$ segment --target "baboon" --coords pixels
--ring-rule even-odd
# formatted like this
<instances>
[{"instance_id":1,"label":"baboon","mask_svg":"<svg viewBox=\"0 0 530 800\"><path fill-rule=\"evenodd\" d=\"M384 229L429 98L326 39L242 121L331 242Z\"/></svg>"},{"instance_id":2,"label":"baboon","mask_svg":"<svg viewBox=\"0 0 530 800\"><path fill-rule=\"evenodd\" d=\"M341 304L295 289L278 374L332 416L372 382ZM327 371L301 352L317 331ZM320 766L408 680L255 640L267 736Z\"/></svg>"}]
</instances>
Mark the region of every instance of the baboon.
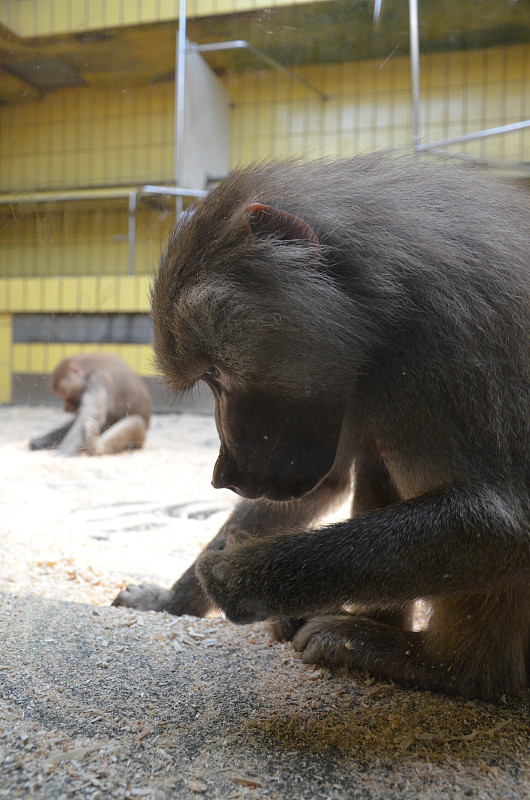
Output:
<instances>
[{"instance_id":1,"label":"baboon","mask_svg":"<svg viewBox=\"0 0 530 800\"><path fill-rule=\"evenodd\" d=\"M199 560L170 590L130 586L114 602L178 613L204 613L213 604L237 623L271 619L307 662L370 672L403 685L488 700L518 693L527 685L530 625L530 330L529 206L527 193L472 170L437 162L416 162L406 155L377 153L341 161L260 165L233 173L175 225L162 258L152 293L156 355L170 385L179 393L202 379L212 389L221 450L213 472L213 486L229 488L245 498ZM350 520L312 529L311 523L350 483L354 479L353 513ZM410 631L411 604L423 597L432 609L427 631Z\"/></svg>"},{"instance_id":2,"label":"baboon","mask_svg":"<svg viewBox=\"0 0 530 800\"><path fill-rule=\"evenodd\" d=\"M54 369L50 378L50 387L52 392L63 399L65 411L74 413L75 417L65 425L30 441L29 448L33 450L57 448L58 453L63 456L71 456L83 451L90 455L110 454L141 447L144 442L150 417L151 401L146 385L119 357L96 352L80 354L62 360Z\"/></svg>"}]
</instances>

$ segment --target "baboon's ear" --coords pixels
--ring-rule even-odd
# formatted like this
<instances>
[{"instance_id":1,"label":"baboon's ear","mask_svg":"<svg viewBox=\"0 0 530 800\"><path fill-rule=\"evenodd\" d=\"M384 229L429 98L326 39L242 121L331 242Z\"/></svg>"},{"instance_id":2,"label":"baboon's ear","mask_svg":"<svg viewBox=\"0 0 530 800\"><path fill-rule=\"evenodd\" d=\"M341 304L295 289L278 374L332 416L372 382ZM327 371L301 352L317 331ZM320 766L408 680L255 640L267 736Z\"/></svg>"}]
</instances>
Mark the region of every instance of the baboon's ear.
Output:
<instances>
[{"instance_id":1,"label":"baboon's ear","mask_svg":"<svg viewBox=\"0 0 530 800\"><path fill-rule=\"evenodd\" d=\"M317 235L308 224L298 217L287 212L276 209L271 206L258 203L253 203L246 208L244 214L246 231L250 236L265 238L271 236L284 241L302 241L318 246L319 242Z\"/></svg>"}]
</instances>

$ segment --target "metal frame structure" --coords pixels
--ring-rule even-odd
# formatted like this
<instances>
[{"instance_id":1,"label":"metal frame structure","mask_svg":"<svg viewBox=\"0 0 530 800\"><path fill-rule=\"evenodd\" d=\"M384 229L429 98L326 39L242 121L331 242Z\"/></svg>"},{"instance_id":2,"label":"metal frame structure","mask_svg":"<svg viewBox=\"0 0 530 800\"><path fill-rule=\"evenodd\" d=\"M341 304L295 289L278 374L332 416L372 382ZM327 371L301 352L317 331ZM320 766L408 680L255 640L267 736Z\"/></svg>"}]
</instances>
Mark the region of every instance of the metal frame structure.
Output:
<instances>
[{"instance_id":1,"label":"metal frame structure","mask_svg":"<svg viewBox=\"0 0 530 800\"><path fill-rule=\"evenodd\" d=\"M466 142L497 135L508 133L530 127L530 119L444 139L433 142L420 143L420 61L418 13L418 7L417 0L409 0L410 67L412 99L412 143L415 156L423 152L447 156L454 158L461 157L456 154L448 153L439 149L447 146ZM379 7L377 18L379 20L381 0L375 0L376 8ZM520 168L530 171L530 166L526 164L516 164ZM486 164L491 162L485 160L481 161ZM504 163L505 167L510 165Z\"/></svg>"},{"instance_id":2,"label":"metal frame structure","mask_svg":"<svg viewBox=\"0 0 530 800\"><path fill-rule=\"evenodd\" d=\"M241 49L248 50L257 60L261 61L271 68L275 69L283 74L288 78L301 84L311 91L318 95L323 101L328 100L330 96L326 94L292 70L288 68L271 58L247 41L243 40L234 40L230 41L211 43L201 45L194 43L189 44L186 52L214 52L226 50Z\"/></svg>"},{"instance_id":3,"label":"metal frame structure","mask_svg":"<svg viewBox=\"0 0 530 800\"><path fill-rule=\"evenodd\" d=\"M319 96L322 101L328 100L329 96L293 71L266 55L247 41L241 40L222 41L205 44L200 44L188 42L186 34L187 18L187 0L179 0L179 24L176 37L175 75L174 132L174 177L176 186L182 183L184 160L184 125L185 105L186 57L188 53L195 53L216 52L225 50L244 49L251 53L257 60L282 73L288 78L301 84L306 88ZM177 214L182 212L182 199L183 195L176 193L176 210Z\"/></svg>"},{"instance_id":4,"label":"metal frame structure","mask_svg":"<svg viewBox=\"0 0 530 800\"><path fill-rule=\"evenodd\" d=\"M262 62L286 75L289 79L299 82L323 100L330 99L327 95L291 70L280 64L244 40L237 40L211 43L202 45L186 42L186 29L187 0L179 0L179 27L176 44L175 123L174 168L175 183L177 187L181 180L184 151L183 146L184 131L186 54L192 52L212 52L233 49L246 49ZM409 0L409 48L412 109L411 115L412 137L412 145L416 158L421 152L454 157L463 157L440 149L447 146L512 132L530 127L530 119L525 120L431 142L421 142L420 97L420 54L418 4L418 0ZM375 28L380 24L382 12L382 0L374 0L373 24ZM177 212L182 210L182 195L178 195L177 206ZM520 168L530 170L527 164L517 164Z\"/></svg>"},{"instance_id":5,"label":"metal frame structure","mask_svg":"<svg viewBox=\"0 0 530 800\"><path fill-rule=\"evenodd\" d=\"M135 211L138 194L175 195L176 214L182 213L184 197L203 197L207 192L201 189L192 190L178 187L182 181L184 157L184 134L186 57L188 53L201 53L243 48L253 54L256 59L277 70L293 81L300 83L324 100L330 99L327 95L290 69L277 62L244 40L236 40L211 43L202 45L188 42L186 36L187 10L187 0L179 0L179 26L176 37L175 76L174 151L174 172L175 188L159 186L145 186L129 196L129 274L134 272ZM418 0L409 0L410 71L412 107L411 123L412 127L412 147L417 158L422 152L453 157L459 156L440 149L447 146L506 133L530 127L530 119L431 142L421 142L420 97L420 54L418 8ZM380 24L382 11L382 0L374 0L374 27ZM520 164L521 168L530 169L527 165Z\"/></svg>"},{"instance_id":6,"label":"metal frame structure","mask_svg":"<svg viewBox=\"0 0 530 800\"><path fill-rule=\"evenodd\" d=\"M130 187L79 189L56 191L43 191L21 195L15 194L0 194L0 205L11 205L62 202L71 202L91 200L128 200L128 230L126 238L128 243L128 275L135 274L136 211L140 199L147 196L175 196L176 200L181 202L184 197L196 198L207 195L207 190L194 190L176 186L152 185L140 185Z\"/></svg>"},{"instance_id":7,"label":"metal frame structure","mask_svg":"<svg viewBox=\"0 0 530 800\"><path fill-rule=\"evenodd\" d=\"M184 124L186 109L185 93L186 75L186 58L189 53L203 53L234 49L245 49L259 61L280 72L290 80L300 83L324 101L328 100L329 96L290 69L272 59L245 40L235 40L205 44L189 43L186 38L187 0L179 0L179 24L176 36L175 69L173 167L174 186L160 185L147 185L38 192L21 196L14 194L0 195L0 204L6 204L121 199L128 201L128 274L133 275L135 270L136 216L139 199L148 196L174 196L177 215L183 212L183 201L185 197L197 198L207 194L207 190L182 187L184 160ZM417 158L422 153L434 154L454 158L479 159L461 154L450 153L442 149L448 146L524 129L530 127L530 119L430 142L421 142L420 95L420 55L418 9L418 0L409 0L409 46L412 111L411 116L413 152ZM380 25L382 11L382 0L374 0L373 27ZM496 164L483 158L482 163L492 166L510 167L508 163ZM518 169L530 171L530 165L517 162Z\"/></svg>"}]
</instances>

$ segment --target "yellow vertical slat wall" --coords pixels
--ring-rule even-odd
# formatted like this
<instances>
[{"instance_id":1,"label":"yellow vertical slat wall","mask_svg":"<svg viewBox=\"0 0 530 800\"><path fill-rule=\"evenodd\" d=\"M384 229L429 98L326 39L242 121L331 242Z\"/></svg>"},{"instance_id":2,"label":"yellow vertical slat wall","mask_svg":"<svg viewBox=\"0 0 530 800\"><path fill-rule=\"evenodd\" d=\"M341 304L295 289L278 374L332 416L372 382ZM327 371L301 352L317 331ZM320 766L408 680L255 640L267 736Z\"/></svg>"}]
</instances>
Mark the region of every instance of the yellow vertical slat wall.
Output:
<instances>
[{"instance_id":1,"label":"yellow vertical slat wall","mask_svg":"<svg viewBox=\"0 0 530 800\"><path fill-rule=\"evenodd\" d=\"M47 94L36 102L0 106L0 164L0 192L19 192L92 185L163 183L172 179L173 139L173 81L162 84L117 89L74 88ZM235 166L264 156L285 154L338 155L409 143L411 106L409 64L405 56L386 60L298 68L297 72L330 96L325 101L270 69L232 74L222 79L232 100L232 162ZM530 46L518 46L422 56L421 63L421 138L429 141L524 119L530 107ZM22 215L7 214L12 223L2 220L2 249L10 244L17 217L25 241L39 237L53 243L75 231L76 236L101 232L109 248L109 262L113 261L112 245L127 232L126 207L111 214L96 208L80 230L78 218L67 216L54 223L47 208L34 215L34 231ZM486 158L498 155L521 161L530 144L530 130L470 143L467 150ZM159 219L148 212L140 221L152 242ZM140 270L151 269L151 252L140 253Z\"/></svg>"},{"instance_id":2,"label":"yellow vertical slat wall","mask_svg":"<svg viewBox=\"0 0 530 800\"><path fill-rule=\"evenodd\" d=\"M393 56L387 59L297 68L297 73L329 96L324 100L271 71L233 74L225 81L233 104L232 123L232 160L234 164L244 164L270 154L288 156L303 154L310 157L346 155L411 144L411 112L410 64L408 57ZM530 47L526 44L480 50L428 54L421 57L420 84L421 141L431 142L527 119L530 112ZM472 141L447 149L496 162L527 162L530 149L530 128L504 135Z\"/></svg>"},{"instance_id":3,"label":"yellow vertical slat wall","mask_svg":"<svg viewBox=\"0 0 530 800\"><path fill-rule=\"evenodd\" d=\"M139 202L136 219L135 276L128 275L128 216L126 193L122 200L0 204L0 402L11 400L12 375L48 372L60 358L85 344L12 343L12 319L15 314L82 314L148 313L148 282L173 219L172 209ZM26 193L87 187L118 187L173 182L174 83L170 74L155 82L131 85L84 86L58 89L26 102L0 104L0 193L23 197ZM408 57L391 52L383 59L296 67L296 73L328 96L326 100L273 69L257 69L219 74L231 100L231 162L234 166L271 156L334 156L411 144L411 96ZM530 108L530 46L520 44L480 50L426 54L421 57L421 135L425 142L524 119ZM99 3L76 3L72 0L10 0L0 6L0 23L20 37L50 37L73 33L83 35L109 28L174 22L177 4L172 0L126 3L116 0ZM458 151L496 161L528 162L530 130L458 146ZM195 0L192 11L195 18L234 13L225 24L226 38L238 38L238 12L296 4L261 0ZM132 367L144 375L154 374L148 345L103 345L121 353ZM174 39L161 29L161 47L173 47Z\"/></svg>"},{"instance_id":4,"label":"yellow vertical slat wall","mask_svg":"<svg viewBox=\"0 0 530 800\"><path fill-rule=\"evenodd\" d=\"M5 403L10 402L12 394L11 384L12 366L11 327L12 315L5 313L0 313L0 403Z\"/></svg>"},{"instance_id":5,"label":"yellow vertical slat wall","mask_svg":"<svg viewBox=\"0 0 530 800\"><path fill-rule=\"evenodd\" d=\"M40 342L16 343L12 342L12 325L13 315L43 313L55 314L98 313L147 313L149 309L149 280L148 276L98 277L81 276L77 277L37 278L9 278L0 280L0 381L0 402L10 402L12 395L12 375L48 374L61 359L78 352L89 352L95 350L118 354L139 374L149 377L155 374L152 352L150 345L116 344L44 343Z\"/></svg>"},{"instance_id":6,"label":"yellow vertical slat wall","mask_svg":"<svg viewBox=\"0 0 530 800\"><path fill-rule=\"evenodd\" d=\"M122 89L89 88L61 90L44 96L37 102L0 106L0 192L19 192L91 185L166 183L172 180L173 128L173 82ZM326 101L271 70L233 74L222 79L232 100L231 159L234 167L268 156L304 155L308 157L342 155L411 143L411 106L408 58L398 56L387 60L307 67L297 71L330 96ZM22 275L127 274L127 206L100 202L89 208L78 203L42 203L37 206L0 206L0 277ZM530 106L530 48L524 45L463 53L432 54L422 57L422 137L426 142L523 119ZM138 205L134 272L151 273L173 218L171 212ZM525 161L530 148L530 129L462 145L457 150L496 160Z\"/></svg>"}]
</instances>

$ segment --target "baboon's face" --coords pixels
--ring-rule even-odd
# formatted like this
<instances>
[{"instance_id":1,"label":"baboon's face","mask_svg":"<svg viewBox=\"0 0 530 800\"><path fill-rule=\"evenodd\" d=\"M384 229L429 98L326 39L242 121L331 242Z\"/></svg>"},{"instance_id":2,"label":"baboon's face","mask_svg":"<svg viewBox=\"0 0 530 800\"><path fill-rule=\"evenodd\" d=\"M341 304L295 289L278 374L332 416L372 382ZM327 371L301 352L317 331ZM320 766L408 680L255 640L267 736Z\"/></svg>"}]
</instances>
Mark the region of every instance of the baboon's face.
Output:
<instances>
[{"instance_id":1,"label":"baboon's face","mask_svg":"<svg viewBox=\"0 0 530 800\"><path fill-rule=\"evenodd\" d=\"M158 364L176 392L188 390L199 380L207 382L215 397L215 419L222 446L212 475L215 488L229 488L245 498L284 501L301 497L313 489L332 470L345 411L344 364L335 356L345 331L343 316L348 302L320 267L321 248L316 234L300 217L261 203L226 209L217 206L215 190L193 215L178 224L163 256L152 294L154 344Z\"/></svg>"},{"instance_id":2,"label":"baboon's face","mask_svg":"<svg viewBox=\"0 0 530 800\"><path fill-rule=\"evenodd\" d=\"M214 468L212 483L215 488L228 488L245 498L255 499L260 497L276 501L283 501L298 498L313 489L330 470L334 462L343 416L309 401L270 395L263 391L236 391L222 386L222 376L212 367L205 378L215 395L215 419L221 443L219 455Z\"/></svg>"},{"instance_id":3,"label":"baboon's face","mask_svg":"<svg viewBox=\"0 0 530 800\"><path fill-rule=\"evenodd\" d=\"M81 403L82 396L86 387L85 377L76 371L69 370L64 372L59 380L54 380L53 387L54 394L62 399L64 403L64 409L66 412L77 413Z\"/></svg>"}]
</instances>

